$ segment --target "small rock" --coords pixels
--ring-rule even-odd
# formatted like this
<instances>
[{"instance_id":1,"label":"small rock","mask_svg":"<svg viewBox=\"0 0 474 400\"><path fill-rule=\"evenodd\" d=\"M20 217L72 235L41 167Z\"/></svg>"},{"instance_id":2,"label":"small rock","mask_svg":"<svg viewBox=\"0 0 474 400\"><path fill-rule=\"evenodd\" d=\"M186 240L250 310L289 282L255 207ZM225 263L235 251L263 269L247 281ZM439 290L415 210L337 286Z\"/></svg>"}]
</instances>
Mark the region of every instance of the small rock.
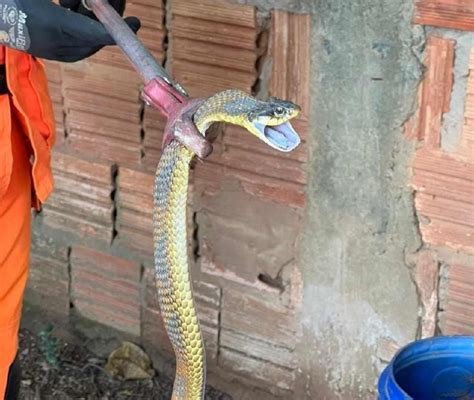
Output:
<instances>
[{"instance_id":1,"label":"small rock","mask_svg":"<svg viewBox=\"0 0 474 400\"><path fill-rule=\"evenodd\" d=\"M108 358L105 368L113 377L118 377L127 380L138 380L149 379L153 377L155 373L152 367L151 361L148 355L138 346L130 342L123 342L120 347L112 352Z\"/></svg>"}]
</instances>

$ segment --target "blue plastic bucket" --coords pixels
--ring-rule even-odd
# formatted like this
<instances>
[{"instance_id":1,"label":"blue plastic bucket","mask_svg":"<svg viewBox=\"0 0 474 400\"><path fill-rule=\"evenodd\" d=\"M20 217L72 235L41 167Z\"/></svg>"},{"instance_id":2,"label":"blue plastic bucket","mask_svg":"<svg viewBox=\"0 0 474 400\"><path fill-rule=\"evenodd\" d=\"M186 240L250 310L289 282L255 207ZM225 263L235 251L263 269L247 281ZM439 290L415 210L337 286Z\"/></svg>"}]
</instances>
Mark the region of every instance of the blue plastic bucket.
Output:
<instances>
[{"instance_id":1,"label":"blue plastic bucket","mask_svg":"<svg viewBox=\"0 0 474 400\"><path fill-rule=\"evenodd\" d=\"M474 336L446 336L420 340L412 343L403 348L397 353L381 375L378 384L379 400L474 400Z\"/></svg>"}]
</instances>

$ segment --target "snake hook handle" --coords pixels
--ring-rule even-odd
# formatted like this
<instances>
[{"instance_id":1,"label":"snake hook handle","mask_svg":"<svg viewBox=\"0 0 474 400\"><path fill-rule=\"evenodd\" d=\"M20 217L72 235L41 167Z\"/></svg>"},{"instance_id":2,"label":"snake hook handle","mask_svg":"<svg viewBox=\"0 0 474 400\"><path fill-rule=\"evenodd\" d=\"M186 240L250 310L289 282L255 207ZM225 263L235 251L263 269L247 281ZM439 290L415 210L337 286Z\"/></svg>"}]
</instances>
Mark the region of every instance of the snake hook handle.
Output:
<instances>
[{"instance_id":1,"label":"snake hook handle","mask_svg":"<svg viewBox=\"0 0 474 400\"><path fill-rule=\"evenodd\" d=\"M144 85L141 95L144 101L149 105L159 110L168 120L163 141L163 147L174 139L179 141L190 149L200 158L206 158L212 151L212 144L205 140L195 127L190 111L197 102L191 100L182 86L175 82L169 74L155 59L107 0L81 0L84 7L93 12L114 39L116 43L130 61L133 66L143 79Z\"/></svg>"}]
</instances>

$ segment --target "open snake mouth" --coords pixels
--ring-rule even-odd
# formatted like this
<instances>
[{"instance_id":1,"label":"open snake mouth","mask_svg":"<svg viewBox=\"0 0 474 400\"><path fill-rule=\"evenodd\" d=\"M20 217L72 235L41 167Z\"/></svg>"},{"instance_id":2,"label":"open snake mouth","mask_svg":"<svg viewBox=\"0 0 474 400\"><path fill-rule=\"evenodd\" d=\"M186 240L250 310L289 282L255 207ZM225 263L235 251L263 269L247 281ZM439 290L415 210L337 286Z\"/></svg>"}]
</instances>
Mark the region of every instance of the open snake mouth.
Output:
<instances>
[{"instance_id":1,"label":"open snake mouth","mask_svg":"<svg viewBox=\"0 0 474 400\"><path fill-rule=\"evenodd\" d=\"M258 136L265 142L272 147L280 151L289 152L296 148L300 144L300 140L299 136L290 123L291 122L287 122L277 125L266 125L259 123L254 124L255 128L258 130L259 134Z\"/></svg>"}]
</instances>

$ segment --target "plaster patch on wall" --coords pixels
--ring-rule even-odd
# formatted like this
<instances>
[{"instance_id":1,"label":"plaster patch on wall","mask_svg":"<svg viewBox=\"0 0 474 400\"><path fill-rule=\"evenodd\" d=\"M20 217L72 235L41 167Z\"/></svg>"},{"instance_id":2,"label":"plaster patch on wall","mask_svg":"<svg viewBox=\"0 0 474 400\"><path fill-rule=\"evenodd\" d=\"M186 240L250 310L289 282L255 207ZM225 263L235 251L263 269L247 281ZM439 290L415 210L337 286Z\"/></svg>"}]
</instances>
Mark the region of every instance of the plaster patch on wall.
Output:
<instances>
[{"instance_id":1,"label":"plaster patch on wall","mask_svg":"<svg viewBox=\"0 0 474 400\"><path fill-rule=\"evenodd\" d=\"M376 382L363 382L366 378L358 372L360 367L375 368L378 374L384 366L376 357L380 343L380 338L385 338L393 343L406 343L406 335L403 331L403 327L397 326L383 319L369 303L363 299L355 300L350 300L333 287L309 285L305 289L305 299L311 299L311 304L306 303L304 307L305 313L302 319L303 328L314 336L315 343L317 343L312 351L319 364L324 365L325 377L328 384L336 393L348 388L356 389L353 393L358 393L357 387L368 387ZM366 360L366 366L355 364L354 354L366 353L369 348L371 356ZM318 318L320 323L316 325L311 322ZM348 347L352 351L347 351Z\"/></svg>"}]
</instances>

